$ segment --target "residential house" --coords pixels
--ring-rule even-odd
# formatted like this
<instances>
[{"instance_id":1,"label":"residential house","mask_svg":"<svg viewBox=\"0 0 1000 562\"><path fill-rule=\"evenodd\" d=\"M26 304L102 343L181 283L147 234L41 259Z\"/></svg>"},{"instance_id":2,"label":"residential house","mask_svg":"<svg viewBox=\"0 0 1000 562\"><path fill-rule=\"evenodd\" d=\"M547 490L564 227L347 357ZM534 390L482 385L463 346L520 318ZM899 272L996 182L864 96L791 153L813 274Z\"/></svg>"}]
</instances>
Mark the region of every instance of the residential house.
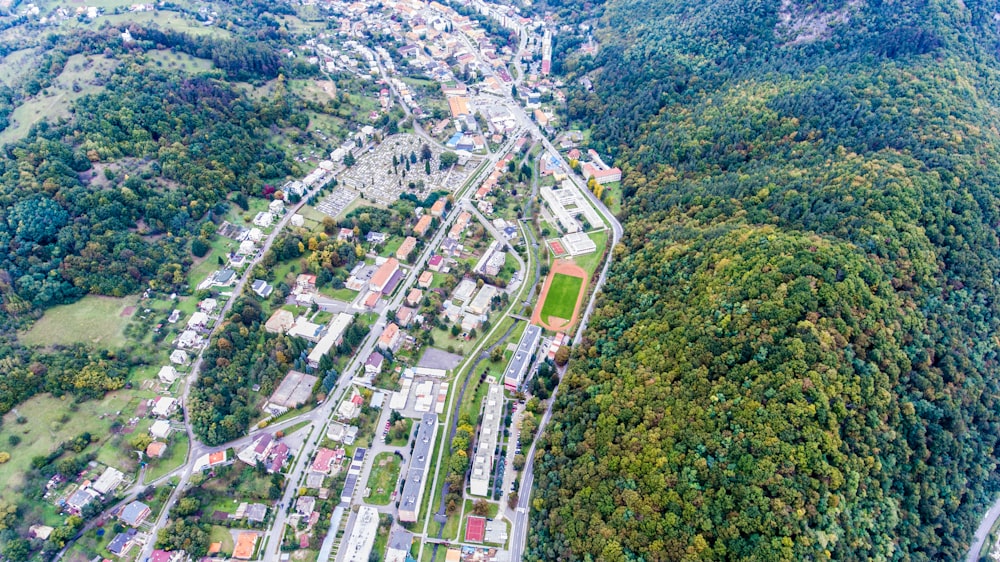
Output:
<instances>
[{"instance_id":1,"label":"residential house","mask_svg":"<svg viewBox=\"0 0 1000 562\"><path fill-rule=\"evenodd\" d=\"M395 258L401 261L408 261L411 253L415 250L417 243L417 239L411 236L408 236L396 251Z\"/></svg>"},{"instance_id":2,"label":"residential house","mask_svg":"<svg viewBox=\"0 0 1000 562\"><path fill-rule=\"evenodd\" d=\"M317 452L316 456L310 468L314 472L325 474L329 474L336 456L336 451L323 447L321 447Z\"/></svg>"},{"instance_id":3,"label":"residential house","mask_svg":"<svg viewBox=\"0 0 1000 562\"><path fill-rule=\"evenodd\" d=\"M252 283L252 288L253 292L262 298L268 298L272 294L273 290L273 286L269 285L266 281L258 279Z\"/></svg>"},{"instance_id":4,"label":"residential house","mask_svg":"<svg viewBox=\"0 0 1000 562\"><path fill-rule=\"evenodd\" d=\"M312 496L300 496L296 502L296 511L302 515L309 516L314 510L316 502L316 497Z\"/></svg>"},{"instance_id":5,"label":"residential house","mask_svg":"<svg viewBox=\"0 0 1000 562\"><path fill-rule=\"evenodd\" d=\"M267 469L269 473L277 473L282 470L290 455L290 450L288 446L283 443L279 443L273 447L271 460L267 465Z\"/></svg>"},{"instance_id":6,"label":"residential house","mask_svg":"<svg viewBox=\"0 0 1000 562\"><path fill-rule=\"evenodd\" d=\"M446 200L443 198L439 198L432 206L430 212L433 217L441 217L444 215L446 207Z\"/></svg>"},{"instance_id":7,"label":"residential house","mask_svg":"<svg viewBox=\"0 0 1000 562\"><path fill-rule=\"evenodd\" d=\"M153 400L152 412L156 417L167 418L176 410L178 402L175 398L164 396L160 396Z\"/></svg>"},{"instance_id":8,"label":"residential house","mask_svg":"<svg viewBox=\"0 0 1000 562\"><path fill-rule=\"evenodd\" d=\"M212 285L219 286L230 286L234 284L236 280L235 270L226 268L216 271L212 278Z\"/></svg>"},{"instance_id":9,"label":"residential house","mask_svg":"<svg viewBox=\"0 0 1000 562\"><path fill-rule=\"evenodd\" d=\"M265 330L270 333L286 333L295 323L295 319L293 313L287 310L281 309L277 309L265 323Z\"/></svg>"},{"instance_id":10,"label":"residential house","mask_svg":"<svg viewBox=\"0 0 1000 562\"><path fill-rule=\"evenodd\" d=\"M420 289L414 288L406 295L405 302L408 306L414 307L419 305L423 297L423 293Z\"/></svg>"},{"instance_id":11,"label":"residential house","mask_svg":"<svg viewBox=\"0 0 1000 562\"><path fill-rule=\"evenodd\" d=\"M133 528L117 534L107 546L108 551L117 556L121 557L125 556L134 544L137 533L136 529Z\"/></svg>"},{"instance_id":12,"label":"residential house","mask_svg":"<svg viewBox=\"0 0 1000 562\"><path fill-rule=\"evenodd\" d=\"M296 294L309 293L314 293L316 290L316 275L308 274L299 274L296 279L294 291Z\"/></svg>"},{"instance_id":13,"label":"residential house","mask_svg":"<svg viewBox=\"0 0 1000 562\"><path fill-rule=\"evenodd\" d=\"M377 347L384 350L388 350L394 352L398 349L401 339L401 333L398 325L394 323L390 323L383 331L379 338Z\"/></svg>"},{"instance_id":14,"label":"residential house","mask_svg":"<svg viewBox=\"0 0 1000 562\"><path fill-rule=\"evenodd\" d=\"M444 256L453 257L457 257L461 254L462 246L455 239L448 237L443 240L440 247L440 251Z\"/></svg>"},{"instance_id":15,"label":"residential house","mask_svg":"<svg viewBox=\"0 0 1000 562\"><path fill-rule=\"evenodd\" d=\"M414 235L421 237L425 236L432 224L433 218L429 215L424 214L418 221L414 227L413 230Z\"/></svg>"},{"instance_id":16,"label":"residential house","mask_svg":"<svg viewBox=\"0 0 1000 562\"><path fill-rule=\"evenodd\" d=\"M253 224L261 228L267 228L271 226L273 222L273 215L269 212L264 211L258 213L253 220Z\"/></svg>"},{"instance_id":17,"label":"residential house","mask_svg":"<svg viewBox=\"0 0 1000 562\"><path fill-rule=\"evenodd\" d=\"M263 523L266 517L267 511L267 506L261 503L253 503L248 506L246 513L248 521L255 523Z\"/></svg>"},{"instance_id":18,"label":"residential house","mask_svg":"<svg viewBox=\"0 0 1000 562\"><path fill-rule=\"evenodd\" d=\"M338 413L342 418L349 419L357 418L360 413L363 402L363 399L360 394L354 394L351 399L342 401L338 409Z\"/></svg>"},{"instance_id":19,"label":"residential house","mask_svg":"<svg viewBox=\"0 0 1000 562\"><path fill-rule=\"evenodd\" d=\"M124 474L116 469L109 466L96 481L91 486L95 491L102 495L106 495L115 490L124 480Z\"/></svg>"},{"instance_id":20,"label":"residential house","mask_svg":"<svg viewBox=\"0 0 1000 562\"><path fill-rule=\"evenodd\" d=\"M366 360L365 365L365 370L367 374L374 376L381 372L385 357L376 351L373 351Z\"/></svg>"},{"instance_id":21,"label":"residential house","mask_svg":"<svg viewBox=\"0 0 1000 562\"><path fill-rule=\"evenodd\" d=\"M89 488L80 488L66 499L66 505L72 513L78 514L99 495L97 492Z\"/></svg>"},{"instance_id":22,"label":"residential house","mask_svg":"<svg viewBox=\"0 0 1000 562\"><path fill-rule=\"evenodd\" d=\"M439 255L434 255L429 258L427 264L429 270L436 272L440 272L442 268L444 261L443 256Z\"/></svg>"},{"instance_id":23,"label":"residential house","mask_svg":"<svg viewBox=\"0 0 1000 562\"><path fill-rule=\"evenodd\" d=\"M233 558L241 560L250 560L254 555L258 538L258 533L252 532L242 532L237 535L236 544L233 553Z\"/></svg>"},{"instance_id":24,"label":"residential house","mask_svg":"<svg viewBox=\"0 0 1000 562\"><path fill-rule=\"evenodd\" d=\"M138 501L131 501L122 511L119 518L123 523L132 527L137 527L150 515L151 511L150 507L142 502Z\"/></svg>"},{"instance_id":25,"label":"residential house","mask_svg":"<svg viewBox=\"0 0 1000 562\"><path fill-rule=\"evenodd\" d=\"M188 355L185 351L177 349L173 351L170 356L170 361L175 364L180 365L186 365L189 363L189 359Z\"/></svg>"},{"instance_id":26,"label":"residential house","mask_svg":"<svg viewBox=\"0 0 1000 562\"><path fill-rule=\"evenodd\" d=\"M349 241L354 239L354 233L353 229L347 228L341 228L338 233L338 240L345 241Z\"/></svg>"},{"instance_id":27,"label":"residential house","mask_svg":"<svg viewBox=\"0 0 1000 562\"><path fill-rule=\"evenodd\" d=\"M389 237L388 234L379 232L372 231L367 233L365 238L368 243L376 244L376 245L385 243Z\"/></svg>"},{"instance_id":28,"label":"residential house","mask_svg":"<svg viewBox=\"0 0 1000 562\"><path fill-rule=\"evenodd\" d=\"M269 455L272 449L275 445L275 442L270 434L262 433L255 439L238 453L237 456L240 460L249 465L254 466L259 462L263 462Z\"/></svg>"},{"instance_id":29,"label":"residential house","mask_svg":"<svg viewBox=\"0 0 1000 562\"><path fill-rule=\"evenodd\" d=\"M405 328L409 326L413 321L416 315L416 311L415 308L404 306L398 309L396 313L396 322L400 327Z\"/></svg>"},{"instance_id":30,"label":"residential house","mask_svg":"<svg viewBox=\"0 0 1000 562\"><path fill-rule=\"evenodd\" d=\"M177 371L174 367L167 365L169 366L162 366L158 374L158 379L163 383L168 385L173 383L176 379L178 375Z\"/></svg>"},{"instance_id":31,"label":"residential house","mask_svg":"<svg viewBox=\"0 0 1000 562\"><path fill-rule=\"evenodd\" d=\"M277 216L283 214L285 209L285 206L283 201L276 199L269 203L268 209L272 216Z\"/></svg>"},{"instance_id":32,"label":"residential house","mask_svg":"<svg viewBox=\"0 0 1000 562\"><path fill-rule=\"evenodd\" d=\"M170 422L166 420L157 420L150 426L149 431L151 436L157 439L167 439L171 432Z\"/></svg>"},{"instance_id":33,"label":"residential house","mask_svg":"<svg viewBox=\"0 0 1000 562\"><path fill-rule=\"evenodd\" d=\"M429 288L433 282L433 275L430 271L426 271L422 273L418 279L418 286L422 288Z\"/></svg>"},{"instance_id":34,"label":"residential house","mask_svg":"<svg viewBox=\"0 0 1000 562\"><path fill-rule=\"evenodd\" d=\"M166 443L159 441L154 441L147 446L145 453L148 458L161 458L166 451L167 447Z\"/></svg>"},{"instance_id":35,"label":"residential house","mask_svg":"<svg viewBox=\"0 0 1000 562\"><path fill-rule=\"evenodd\" d=\"M207 314L212 314L218 305L217 299L213 298L206 298L198 303L198 309Z\"/></svg>"},{"instance_id":36,"label":"residential house","mask_svg":"<svg viewBox=\"0 0 1000 562\"><path fill-rule=\"evenodd\" d=\"M153 551L148 559L148 562L184 562L189 559L184 551L166 551L159 549Z\"/></svg>"},{"instance_id":37,"label":"residential house","mask_svg":"<svg viewBox=\"0 0 1000 562\"><path fill-rule=\"evenodd\" d=\"M29 526L29 538L33 538L43 540L47 540L51 534L54 528L49 526L38 524Z\"/></svg>"}]
</instances>

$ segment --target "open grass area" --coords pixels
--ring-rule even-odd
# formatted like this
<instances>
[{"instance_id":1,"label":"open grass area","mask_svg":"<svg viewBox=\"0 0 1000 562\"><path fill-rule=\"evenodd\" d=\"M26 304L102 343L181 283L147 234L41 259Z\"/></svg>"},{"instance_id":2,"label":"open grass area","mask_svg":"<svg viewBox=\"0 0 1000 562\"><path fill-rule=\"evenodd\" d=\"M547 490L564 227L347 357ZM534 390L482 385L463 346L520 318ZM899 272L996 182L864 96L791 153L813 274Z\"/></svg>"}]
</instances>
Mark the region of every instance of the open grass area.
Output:
<instances>
[{"instance_id":1,"label":"open grass area","mask_svg":"<svg viewBox=\"0 0 1000 562\"><path fill-rule=\"evenodd\" d=\"M227 555L231 555L235 546L230 529L217 525L212 525L210 529L210 542L213 543L217 542L221 543L221 552Z\"/></svg>"},{"instance_id":2,"label":"open grass area","mask_svg":"<svg viewBox=\"0 0 1000 562\"><path fill-rule=\"evenodd\" d=\"M153 50L145 53L151 67L158 68L176 70L181 70L188 73L196 74L212 70L216 67L211 60L194 57L185 53L177 52L172 52L168 50Z\"/></svg>"},{"instance_id":3,"label":"open grass area","mask_svg":"<svg viewBox=\"0 0 1000 562\"><path fill-rule=\"evenodd\" d=\"M131 397L125 390L107 394L103 399L84 402L73 406L73 401L69 397L57 398L47 394L36 396L26 401L3 417L3 424L0 430L0 449L11 453L11 460L0 465L0 480L4 485L0 490L0 498L8 500L20 494L17 490L30 466L32 457L49 454L62 443L88 431L99 444L93 444L86 450L91 451L111 441L110 428L119 410L122 415L117 418L123 422L133 414L127 409ZM13 434L22 440L17 446L9 446L9 439ZM19 415L23 417L25 423L16 423Z\"/></svg>"},{"instance_id":4,"label":"open grass area","mask_svg":"<svg viewBox=\"0 0 1000 562\"><path fill-rule=\"evenodd\" d=\"M37 61L39 51L35 48L28 48L12 52L0 59L0 82L8 86L12 86L26 74L29 70L33 69Z\"/></svg>"},{"instance_id":5,"label":"open grass area","mask_svg":"<svg viewBox=\"0 0 1000 562\"><path fill-rule=\"evenodd\" d=\"M413 418L405 418L401 422L396 423L402 423L405 430L405 435L398 439L390 439L388 443L390 446L399 447L405 447L408 443L412 433ZM390 438L392 435L392 430L390 430Z\"/></svg>"},{"instance_id":6,"label":"open grass area","mask_svg":"<svg viewBox=\"0 0 1000 562\"><path fill-rule=\"evenodd\" d=\"M189 442L186 433L182 432L175 432L175 436L170 441L168 445L166 456L150 461L145 476L146 482L151 482L156 480L182 465L186 459L189 446Z\"/></svg>"},{"instance_id":7,"label":"open grass area","mask_svg":"<svg viewBox=\"0 0 1000 562\"><path fill-rule=\"evenodd\" d=\"M124 329L132 315L125 310L136 305L137 297L116 298L99 296L87 296L75 303L57 306L50 309L26 332L19 334L18 338L23 344L31 346L50 346L59 344L88 343L99 345L103 348L117 348L125 343Z\"/></svg>"},{"instance_id":8,"label":"open grass area","mask_svg":"<svg viewBox=\"0 0 1000 562\"><path fill-rule=\"evenodd\" d=\"M477 341L475 338L467 340L459 336L453 336L449 330L443 330L435 327L432 331L432 336L434 340L434 347L447 351L450 353L456 353L462 355L467 355L470 350L476 345Z\"/></svg>"},{"instance_id":9,"label":"open grass area","mask_svg":"<svg viewBox=\"0 0 1000 562\"><path fill-rule=\"evenodd\" d=\"M378 505L388 505L399 478L401 460L395 453L383 452L376 456L373 462L373 467L366 486L371 489L371 494L366 500L369 504Z\"/></svg>"},{"instance_id":10,"label":"open grass area","mask_svg":"<svg viewBox=\"0 0 1000 562\"><path fill-rule=\"evenodd\" d=\"M587 271L592 279L600 266L608 242L609 230L592 232L587 235L594 241L596 248L595 252L589 254L573 257L572 261Z\"/></svg>"},{"instance_id":11,"label":"open grass area","mask_svg":"<svg viewBox=\"0 0 1000 562\"><path fill-rule=\"evenodd\" d=\"M563 319L571 319L575 309L583 279L559 273L556 273L553 278L542 308L542 318L553 316Z\"/></svg>"},{"instance_id":12,"label":"open grass area","mask_svg":"<svg viewBox=\"0 0 1000 562\"><path fill-rule=\"evenodd\" d=\"M459 537L458 532L461 526L462 521L464 517L461 509L457 509L455 512L448 516L440 538L451 541L462 540L465 537Z\"/></svg>"},{"instance_id":13,"label":"open grass area","mask_svg":"<svg viewBox=\"0 0 1000 562\"><path fill-rule=\"evenodd\" d=\"M51 86L27 100L13 111L10 117L10 125L0 133L0 145L21 139L25 136L32 125L44 119L54 120L71 116L69 110L72 102L88 94L95 93L103 89L103 83L119 63L119 61L98 55L86 55L78 54L68 58L61 74L52 82Z\"/></svg>"},{"instance_id":14,"label":"open grass area","mask_svg":"<svg viewBox=\"0 0 1000 562\"><path fill-rule=\"evenodd\" d=\"M620 182L613 182L605 185L602 199L612 213L617 215L621 212L623 195L623 190Z\"/></svg>"},{"instance_id":15,"label":"open grass area","mask_svg":"<svg viewBox=\"0 0 1000 562\"><path fill-rule=\"evenodd\" d=\"M203 258L196 258L188 273L189 286L193 290L203 281L216 270L225 266L219 265L219 257L225 262L229 252L237 249L238 245L235 241L221 236L216 236L209 242L210 250Z\"/></svg>"}]
</instances>

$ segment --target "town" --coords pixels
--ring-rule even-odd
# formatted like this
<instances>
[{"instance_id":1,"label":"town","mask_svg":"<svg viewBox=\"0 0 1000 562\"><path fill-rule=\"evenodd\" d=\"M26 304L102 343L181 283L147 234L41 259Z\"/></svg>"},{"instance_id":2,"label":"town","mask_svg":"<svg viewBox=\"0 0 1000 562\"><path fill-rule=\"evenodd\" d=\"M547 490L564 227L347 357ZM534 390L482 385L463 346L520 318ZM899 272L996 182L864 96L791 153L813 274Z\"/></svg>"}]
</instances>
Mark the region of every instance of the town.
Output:
<instances>
[{"instance_id":1,"label":"town","mask_svg":"<svg viewBox=\"0 0 1000 562\"><path fill-rule=\"evenodd\" d=\"M135 473L100 459L72 474L55 473L46 485L46 498L58 511L84 518L84 530L63 554L82 547L113 559L179 562L197 554L183 550L184 525L209 524L211 532L205 559L269 560L504 561L521 559L526 539L535 439L548 418L553 392L590 313L622 229L609 208L619 203L621 170L606 164L577 131L561 131L551 104L563 101L559 85L550 78L552 30L542 21L519 16L517 9L476 1L457 10L439 2L313 2L338 31L319 33L285 55L380 85L373 120L385 114L406 121L403 127L360 126L327 153L303 158L314 167L307 175L277 187L268 199L251 201L249 213L219 223L212 255L190 299L146 290L134 313L148 318L167 359L143 387L149 396L128 417L129 444L142 462ZM196 436L191 390L221 357L209 351L228 335L233 313L248 314L258 311L267 333L282 339L292 366L275 381L246 388L257 414L249 433L211 446ZM517 45L502 45L481 24L509 33ZM364 39L373 35L392 37L392 51ZM36 524L32 538L46 539L54 528ZM166 302L165 321L153 320ZM181 537L164 545L163 532Z\"/></svg>"}]
</instances>

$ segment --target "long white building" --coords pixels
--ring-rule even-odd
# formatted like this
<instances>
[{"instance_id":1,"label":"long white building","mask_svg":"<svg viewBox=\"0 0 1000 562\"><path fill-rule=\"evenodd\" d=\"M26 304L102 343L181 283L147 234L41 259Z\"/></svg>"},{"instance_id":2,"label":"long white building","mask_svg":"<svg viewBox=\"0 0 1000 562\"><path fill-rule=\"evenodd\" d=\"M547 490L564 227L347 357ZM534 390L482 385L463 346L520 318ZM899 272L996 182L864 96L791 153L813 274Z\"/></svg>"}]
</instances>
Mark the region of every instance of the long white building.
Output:
<instances>
[{"instance_id":1,"label":"long white building","mask_svg":"<svg viewBox=\"0 0 1000 562\"><path fill-rule=\"evenodd\" d=\"M417 522L420 506L428 475L427 471L436 436L438 418L437 414L427 413L421 419L417 434L414 448L411 454L410 462L400 500L398 510L399 522Z\"/></svg>"},{"instance_id":2,"label":"long white building","mask_svg":"<svg viewBox=\"0 0 1000 562\"><path fill-rule=\"evenodd\" d=\"M379 514L376 509L368 506L360 506L350 537L345 545L341 547L337 559L341 562L367 562L374 544L379 524Z\"/></svg>"},{"instance_id":3,"label":"long white building","mask_svg":"<svg viewBox=\"0 0 1000 562\"><path fill-rule=\"evenodd\" d=\"M480 433L473 464L470 482L470 494L478 496L487 496L489 492L489 483L494 461L494 454L497 444L502 419L503 399L503 387L499 384L491 384L484 402Z\"/></svg>"}]
</instances>

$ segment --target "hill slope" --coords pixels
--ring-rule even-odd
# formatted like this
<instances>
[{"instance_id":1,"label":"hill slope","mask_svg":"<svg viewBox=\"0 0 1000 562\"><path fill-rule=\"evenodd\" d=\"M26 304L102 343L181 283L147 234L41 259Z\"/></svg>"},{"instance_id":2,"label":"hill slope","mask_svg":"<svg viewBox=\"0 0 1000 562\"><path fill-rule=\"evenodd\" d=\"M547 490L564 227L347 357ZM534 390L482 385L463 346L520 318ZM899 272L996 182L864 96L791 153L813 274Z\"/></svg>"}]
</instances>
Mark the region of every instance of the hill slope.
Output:
<instances>
[{"instance_id":1,"label":"hill slope","mask_svg":"<svg viewBox=\"0 0 1000 562\"><path fill-rule=\"evenodd\" d=\"M576 61L566 67L591 72L596 90L570 96L570 118L595 123L595 137L623 163L627 236L583 347L564 381L543 455L539 459L531 559L675 560L686 559L806 560L845 559L961 559L986 499L996 490L998 309L1000 120L997 109L997 38L992 8L976 2L944 6L935 3L613 0L602 7L602 51L596 62Z\"/></svg>"}]
</instances>

